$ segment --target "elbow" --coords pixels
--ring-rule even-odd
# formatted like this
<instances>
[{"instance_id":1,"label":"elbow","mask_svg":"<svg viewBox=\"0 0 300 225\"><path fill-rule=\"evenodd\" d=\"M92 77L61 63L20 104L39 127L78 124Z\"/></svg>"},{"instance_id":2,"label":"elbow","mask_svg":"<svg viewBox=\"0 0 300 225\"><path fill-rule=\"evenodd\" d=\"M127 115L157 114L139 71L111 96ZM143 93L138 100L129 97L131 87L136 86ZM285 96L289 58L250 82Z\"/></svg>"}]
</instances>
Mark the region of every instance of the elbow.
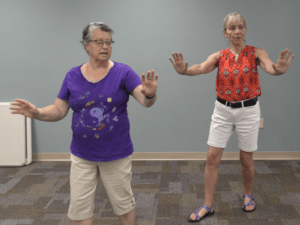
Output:
<instances>
[{"instance_id":1,"label":"elbow","mask_svg":"<svg viewBox=\"0 0 300 225\"><path fill-rule=\"evenodd\" d=\"M145 104L143 106L146 108L150 108L154 103L154 102L150 104L143 103Z\"/></svg>"},{"instance_id":2,"label":"elbow","mask_svg":"<svg viewBox=\"0 0 300 225\"><path fill-rule=\"evenodd\" d=\"M56 107L58 116L56 117L55 121L59 121L63 119L67 114L68 110L67 112L62 112L64 111L55 105L54 106Z\"/></svg>"},{"instance_id":3,"label":"elbow","mask_svg":"<svg viewBox=\"0 0 300 225\"><path fill-rule=\"evenodd\" d=\"M156 98L151 101L146 101L148 100L144 101L144 104L142 104L144 107L149 108L153 105L154 105L154 104L156 101L157 97L154 97Z\"/></svg>"}]
</instances>

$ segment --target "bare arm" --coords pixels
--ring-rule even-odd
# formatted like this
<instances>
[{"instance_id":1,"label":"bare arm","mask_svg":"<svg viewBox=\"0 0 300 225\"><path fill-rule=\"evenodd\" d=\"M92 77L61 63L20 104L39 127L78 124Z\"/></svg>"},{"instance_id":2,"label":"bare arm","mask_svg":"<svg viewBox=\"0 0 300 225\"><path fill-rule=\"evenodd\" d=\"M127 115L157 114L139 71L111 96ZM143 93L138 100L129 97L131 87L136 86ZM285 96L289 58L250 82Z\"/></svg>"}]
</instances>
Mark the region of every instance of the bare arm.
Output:
<instances>
[{"instance_id":1,"label":"bare arm","mask_svg":"<svg viewBox=\"0 0 300 225\"><path fill-rule=\"evenodd\" d=\"M11 105L17 106L19 107L11 107L9 108L13 111L10 113L15 114L20 114L30 118L32 118L43 121L52 121L50 122L58 121L64 118L67 114L70 107L68 101L57 98L53 105L50 105L46 107L37 109L35 106L27 101L20 99L15 99L16 102L12 102Z\"/></svg>"},{"instance_id":2,"label":"bare arm","mask_svg":"<svg viewBox=\"0 0 300 225\"><path fill-rule=\"evenodd\" d=\"M43 108L39 108L38 111L39 112L37 116L36 115L36 119L43 121L55 122L56 121L62 120L67 114L70 107L68 101L57 98L53 105L48 106Z\"/></svg>"},{"instance_id":3,"label":"bare arm","mask_svg":"<svg viewBox=\"0 0 300 225\"><path fill-rule=\"evenodd\" d=\"M217 52L212 54L208 57L206 61L200 64L196 64L189 68L188 67L188 63L187 61L184 65L183 61L183 57L181 53L178 54L177 52L173 53L172 54L175 61L175 62L170 58L169 58L174 67L177 72L178 73L184 75L192 76L209 73L209 72L213 71L216 67L220 53L221 52Z\"/></svg>"},{"instance_id":4,"label":"bare arm","mask_svg":"<svg viewBox=\"0 0 300 225\"><path fill-rule=\"evenodd\" d=\"M294 55L293 54L291 58L289 58L291 51L290 49L288 52L288 49L284 50L282 50L279 56L277 63L275 64L271 61L267 53L264 49L255 47L255 53L257 58L258 56L259 60L259 64L260 66L265 72L275 76L281 75L285 73L288 69L292 60L294 57Z\"/></svg>"},{"instance_id":5,"label":"bare arm","mask_svg":"<svg viewBox=\"0 0 300 225\"><path fill-rule=\"evenodd\" d=\"M216 52L209 56L206 61L200 64L197 64L187 69L186 75L193 76L202 74L206 74L211 72L216 68L216 64L217 64L220 53L221 52Z\"/></svg>"}]
</instances>

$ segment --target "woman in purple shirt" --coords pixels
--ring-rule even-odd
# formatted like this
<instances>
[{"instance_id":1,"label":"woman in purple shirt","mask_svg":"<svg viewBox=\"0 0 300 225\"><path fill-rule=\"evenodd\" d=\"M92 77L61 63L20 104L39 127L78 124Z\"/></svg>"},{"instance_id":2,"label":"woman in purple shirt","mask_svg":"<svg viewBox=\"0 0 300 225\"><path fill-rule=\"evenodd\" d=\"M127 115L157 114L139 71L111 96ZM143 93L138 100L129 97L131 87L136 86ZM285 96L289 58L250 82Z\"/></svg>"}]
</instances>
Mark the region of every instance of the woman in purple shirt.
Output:
<instances>
[{"instance_id":1,"label":"woman in purple shirt","mask_svg":"<svg viewBox=\"0 0 300 225\"><path fill-rule=\"evenodd\" d=\"M119 217L123 224L134 224L136 212L135 201L130 184L132 176L131 170L133 147L130 135L130 126L127 111L127 103L131 94L140 104L146 107L151 107L157 99L156 95L158 75L154 76L154 71L148 71L146 78L142 73L142 81L136 73L127 65L121 63L110 61L113 42L112 38L113 30L103 23L99 22L93 22L86 25L83 31L83 38L82 43L90 59L88 63L72 68L65 77L60 91L54 104L38 110L33 104L21 99L17 99L11 104L19 107L11 107L12 114L21 114L25 116L43 121L57 121L63 119L67 114L70 107L73 111L72 124L73 136L71 146L71 166L70 179L71 199L68 216L76 224L93 224L94 200L98 177L101 178L114 211Z\"/></svg>"}]
</instances>

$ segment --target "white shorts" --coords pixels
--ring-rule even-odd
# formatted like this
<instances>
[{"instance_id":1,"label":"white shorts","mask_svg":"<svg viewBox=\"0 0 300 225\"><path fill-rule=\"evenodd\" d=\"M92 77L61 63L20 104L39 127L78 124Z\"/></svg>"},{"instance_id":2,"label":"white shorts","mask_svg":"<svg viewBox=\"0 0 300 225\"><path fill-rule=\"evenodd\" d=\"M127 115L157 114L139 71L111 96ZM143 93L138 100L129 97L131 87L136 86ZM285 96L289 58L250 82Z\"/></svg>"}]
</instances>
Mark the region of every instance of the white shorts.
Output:
<instances>
[{"instance_id":1,"label":"white shorts","mask_svg":"<svg viewBox=\"0 0 300 225\"><path fill-rule=\"evenodd\" d=\"M251 152L257 150L258 133L259 131L261 113L259 104L259 100L254 106L243 107L239 108L232 108L228 106L224 105L216 100L210 128L208 142L206 143L210 146L221 148L226 148L228 142L235 128L238 137L239 147L242 151Z\"/></svg>"}]
</instances>

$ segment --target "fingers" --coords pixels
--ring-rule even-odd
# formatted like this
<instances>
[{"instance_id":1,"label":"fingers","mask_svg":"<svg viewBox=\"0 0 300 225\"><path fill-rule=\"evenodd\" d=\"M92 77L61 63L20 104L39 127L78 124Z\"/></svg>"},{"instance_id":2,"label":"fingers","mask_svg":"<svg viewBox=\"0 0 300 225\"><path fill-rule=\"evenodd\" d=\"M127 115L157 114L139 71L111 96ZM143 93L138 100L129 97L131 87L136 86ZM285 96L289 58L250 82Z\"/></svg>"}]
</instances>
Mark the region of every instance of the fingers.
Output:
<instances>
[{"instance_id":1,"label":"fingers","mask_svg":"<svg viewBox=\"0 0 300 225\"><path fill-rule=\"evenodd\" d=\"M279 59L283 59L284 50L282 50L279 56Z\"/></svg>"},{"instance_id":2,"label":"fingers","mask_svg":"<svg viewBox=\"0 0 300 225\"><path fill-rule=\"evenodd\" d=\"M180 53L174 52L176 53L172 53L172 55L175 61L178 59L183 59L183 55L179 52Z\"/></svg>"},{"instance_id":3,"label":"fingers","mask_svg":"<svg viewBox=\"0 0 300 225\"><path fill-rule=\"evenodd\" d=\"M11 102L10 105L17 105L19 106L27 101L20 99L15 99L15 102Z\"/></svg>"},{"instance_id":4,"label":"fingers","mask_svg":"<svg viewBox=\"0 0 300 225\"><path fill-rule=\"evenodd\" d=\"M283 50L282 50L280 54L279 58L282 59L288 60L289 64L291 62L294 57L294 56L293 54L291 58L290 59L291 50L287 49Z\"/></svg>"},{"instance_id":5,"label":"fingers","mask_svg":"<svg viewBox=\"0 0 300 225\"><path fill-rule=\"evenodd\" d=\"M172 54L172 55L174 59L174 60L178 59L179 56L178 56L177 52L173 53Z\"/></svg>"},{"instance_id":6,"label":"fingers","mask_svg":"<svg viewBox=\"0 0 300 225\"><path fill-rule=\"evenodd\" d=\"M288 49L285 49L283 55L283 57L284 59L288 51Z\"/></svg>"},{"instance_id":7,"label":"fingers","mask_svg":"<svg viewBox=\"0 0 300 225\"><path fill-rule=\"evenodd\" d=\"M293 54L290 59L291 50L289 50L287 51L286 49L287 53L288 53L286 59L287 61L288 59L288 63L292 63L291 62L293 59L295 55Z\"/></svg>"},{"instance_id":8,"label":"fingers","mask_svg":"<svg viewBox=\"0 0 300 225\"><path fill-rule=\"evenodd\" d=\"M295 55L293 53L292 57L287 61L290 63L291 63Z\"/></svg>"},{"instance_id":9,"label":"fingers","mask_svg":"<svg viewBox=\"0 0 300 225\"><path fill-rule=\"evenodd\" d=\"M152 68L151 74L151 78L150 78L152 82L154 79L154 70Z\"/></svg>"},{"instance_id":10,"label":"fingers","mask_svg":"<svg viewBox=\"0 0 300 225\"><path fill-rule=\"evenodd\" d=\"M28 101L21 99L15 99L16 102L24 103L24 104L28 102Z\"/></svg>"},{"instance_id":11,"label":"fingers","mask_svg":"<svg viewBox=\"0 0 300 225\"><path fill-rule=\"evenodd\" d=\"M280 57L278 58L283 59L287 59L288 61L291 51L292 50L284 49L286 50L282 50L280 54Z\"/></svg>"},{"instance_id":12,"label":"fingers","mask_svg":"<svg viewBox=\"0 0 300 225\"><path fill-rule=\"evenodd\" d=\"M17 110L18 109L22 107L22 105L26 104L29 102L22 99L15 99L16 102L11 102L10 105L19 106L17 107L10 107L9 109Z\"/></svg>"},{"instance_id":13,"label":"fingers","mask_svg":"<svg viewBox=\"0 0 300 225\"><path fill-rule=\"evenodd\" d=\"M19 110L21 108L19 107L11 107L8 109L15 110Z\"/></svg>"},{"instance_id":14,"label":"fingers","mask_svg":"<svg viewBox=\"0 0 300 225\"><path fill-rule=\"evenodd\" d=\"M17 105L22 103L13 103L15 104L11 103L11 105L15 105L19 107L9 107L10 111L11 109L11 114L20 114L22 107L21 109L21 105Z\"/></svg>"},{"instance_id":15,"label":"fingers","mask_svg":"<svg viewBox=\"0 0 300 225\"><path fill-rule=\"evenodd\" d=\"M291 50L290 50L286 53L288 53L286 59L288 60L290 56Z\"/></svg>"},{"instance_id":16,"label":"fingers","mask_svg":"<svg viewBox=\"0 0 300 225\"><path fill-rule=\"evenodd\" d=\"M169 57L169 59L173 65L175 64L173 60Z\"/></svg>"},{"instance_id":17,"label":"fingers","mask_svg":"<svg viewBox=\"0 0 300 225\"><path fill-rule=\"evenodd\" d=\"M147 74L147 80L148 80L152 79L150 77L150 71L148 71Z\"/></svg>"},{"instance_id":18,"label":"fingers","mask_svg":"<svg viewBox=\"0 0 300 225\"><path fill-rule=\"evenodd\" d=\"M142 77L142 83L146 82L145 81L145 74L143 72Z\"/></svg>"},{"instance_id":19,"label":"fingers","mask_svg":"<svg viewBox=\"0 0 300 225\"><path fill-rule=\"evenodd\" d=\"M158 78L158 74L157 73L154 77L154 72L155 72L152 68L152 70L147 72L147 80L145 75L143 72L142 77L142 83L144 83L146 81L153 81L157 82Z\"/></svg>"},{"instance_id":20,"label":"fingers","mask_svg":"<svg viewBox=\"0 0 300 225\"><path fill-rule=\"evenodd\" d=\"M186 61L185 65L185 69L188 69L188 62Z\"/></svg>"}]
</instances>

